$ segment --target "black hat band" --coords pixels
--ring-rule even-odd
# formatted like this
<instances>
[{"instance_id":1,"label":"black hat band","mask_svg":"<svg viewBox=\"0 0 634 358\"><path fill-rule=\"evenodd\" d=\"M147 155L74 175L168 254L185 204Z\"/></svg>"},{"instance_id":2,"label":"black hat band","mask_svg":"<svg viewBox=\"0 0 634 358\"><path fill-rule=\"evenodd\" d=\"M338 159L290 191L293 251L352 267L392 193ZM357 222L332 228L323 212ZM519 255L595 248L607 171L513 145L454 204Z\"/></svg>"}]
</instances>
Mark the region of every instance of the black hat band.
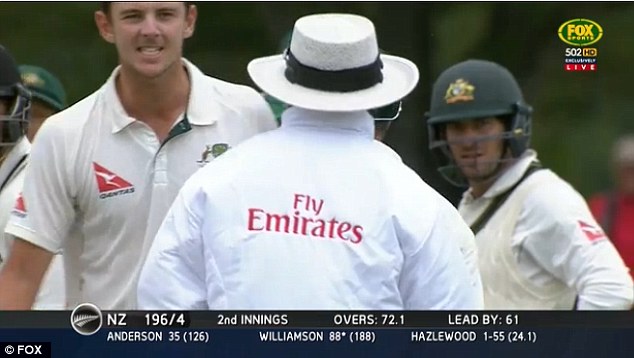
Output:
<instances>
[{"instance_id":1,"label":"black hat band","mask_svg":"<svg viewBox=\"0 0 634 358\"><path fill-rule=\"evenodd\" d=\"M285 55L286 64L285 77L289 82L313 89L330 92L352 92L366 89L374 86L383 81L383 76L382 72L383 64L378 55L376 59L373 63L360 67L336 71L329 71L317 69L303 64L299 62L288 48Z\"/></svg>"}]
</instances>

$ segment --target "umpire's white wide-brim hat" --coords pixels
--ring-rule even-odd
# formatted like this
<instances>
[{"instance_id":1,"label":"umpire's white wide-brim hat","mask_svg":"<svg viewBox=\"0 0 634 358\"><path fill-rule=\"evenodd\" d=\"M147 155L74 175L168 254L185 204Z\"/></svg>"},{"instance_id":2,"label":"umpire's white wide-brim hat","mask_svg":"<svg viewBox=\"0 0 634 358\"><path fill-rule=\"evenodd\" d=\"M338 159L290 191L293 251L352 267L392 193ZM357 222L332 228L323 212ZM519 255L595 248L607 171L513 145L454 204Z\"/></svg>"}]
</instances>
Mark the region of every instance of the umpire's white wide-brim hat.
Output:
<instances>
[{"instance_id":1,"label":"umpire's white wide-brim hat","mask_svg":"<svg viewBox=\"0 0 634 358\"><path fill-rule=\"evenodd\" d=\"M311 110L346 112L378 108L397 101L409 94L415 87L419 78L419 73L415 64L405 58L380 54L373 22L364 17L351 14L317 14L303 17L296 21L292 34L290 46L284 54L255 59L248 64L248 72L255 84L268 94L290 105Z\"/></svg>"}]
</instances>

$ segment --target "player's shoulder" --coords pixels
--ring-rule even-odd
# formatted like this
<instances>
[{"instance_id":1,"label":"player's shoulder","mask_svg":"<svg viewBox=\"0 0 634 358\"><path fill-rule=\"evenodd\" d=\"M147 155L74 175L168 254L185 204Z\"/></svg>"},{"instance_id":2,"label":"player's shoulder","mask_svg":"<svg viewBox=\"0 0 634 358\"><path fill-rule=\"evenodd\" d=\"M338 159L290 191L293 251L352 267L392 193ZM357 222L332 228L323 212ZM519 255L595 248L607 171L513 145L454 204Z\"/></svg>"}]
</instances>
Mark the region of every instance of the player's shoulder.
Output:
<instances>
[{"instance_id":1,"label":"player's shoulder","mask_svg":"<svg viewBox=\"0 0 634 358\"><path fill-rule=\"evenodd\" d=\"M531 231L535 237L540 237L546 240L552 240L556 241L576 239L582 239L586 242L588 229L594 231L598 225L590 210L584 197L569 183L550 170L546 169L534 173L529 179L535 176L533 180L542 179L533 186L524 201L519 222L523 222L522 227Z\"/></svg>"},{"instance_id":2,"label":"player's shoulder","mask_svg":"<svg viewBox=\"0 0 634 358\"><path fill-rule=\"evenodd\" d=\"M199 91L202 97L217 101L219 103L236 109L251 105L266 106L266 102L258 92L254 88L244 85L230 82L205 74L197 67L190 62L186 61L189 70L193 77L194 91Z\"/></svg>"},{"instance_id":3,"label":"player's shoulder","mask_svg":"<svg viewBox=\"0 0 634 358\"><path fill-rule=\"evenodd\" d=\"M444 203L445 198L425 181L419 174L406 164L396 152L385 144L376 142L372 144L375 153L373 165L381 172L384 177L383 182L384 186L383 190L389 191L395 199L395 205L399 206L406 201L417 207L424 207L432 211L438 208L439 203Z\"/></svg>"},{"instance_id":4,"label":"player's shoulder","mask_svg":"<svg viewBox=\"0 0 634 358\"><path fill-rule=\"evenodd\" d=\"M393 149L389 146L382 142L377 140L376 140L371 144L377 148L377 152L381 155L387 160L394 160L398 162L398 163L402 163L402 159L398 153Z\"/></svg>"},{"instance_id":5,"label":"player's shoulder","mask_svg":"<svg viewBox=\"0 0 634 358\"><path fill-rule=\"evenodd\" d=\"M390 147L378 141L373 141L370 148L373 154L372 158L375 162L375 166L381 170L385 174L388 181L393 183L397 186L415 187L419 189L426 189L429 187L418 174L403 162L401 157Z\"/></svg>"},{"instance_id":6,"label":"player's shoulder","mask_svg":"<svg viewBox=\"0 0 634 358\"><path fill-rule=\"evenodd\" d=\"M264 102L264 100L258 92L253 88L246 85L230 82L217 78L206 75L204 77L208 85L208 89L210 89L223 98L234 101L239 101L242 96L246 95L252 98L257 98Z\"/></svg>"},{"instance_id":7,"label":"player's shoulder","mask_svg":"<svg viewBox=\"0 0 634 358\"><path fill-rule=\"evenodd\" d=\"M94 117L93 112L101 94L101 89L96 91L67 108L50 116L43 123L41 127L38 131L38 137L52 136L57 137L61 136L68 137L77 137L76 133L78 128L82 128L84 124Z\"/></svg>"},{"instance_id":8,"label":"player's shoulder","mask_svg":"<svg viewBox=\"0 0 634 358\"><path fill-rule=\"evenodd\" d=\"M522 185L532 185L524 203L524 208L529 211L539 212L543 216L547 216L556 217L564 212L575 211L585 211L587 207L586 201L578 191L568 182L549 169L543 169L536 172L526 179Z\"/></svg>"}]
</instances>

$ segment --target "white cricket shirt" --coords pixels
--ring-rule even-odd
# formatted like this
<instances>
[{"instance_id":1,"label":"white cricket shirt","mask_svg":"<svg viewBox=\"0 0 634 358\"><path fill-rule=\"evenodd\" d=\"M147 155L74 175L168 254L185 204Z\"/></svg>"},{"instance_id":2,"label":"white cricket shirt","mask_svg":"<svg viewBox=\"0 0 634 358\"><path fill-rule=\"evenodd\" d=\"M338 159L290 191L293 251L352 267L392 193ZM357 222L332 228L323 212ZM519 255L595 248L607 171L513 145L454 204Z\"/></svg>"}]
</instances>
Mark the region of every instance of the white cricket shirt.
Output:
<instances>
[{"instance_id":1,"label":"white cricket shirt","mask_svg":"<svg viewBox=\"0 0 634 358\"><path fill-rule=\"evenodd\" d=\"M191 89L189 104L185 115L175 122L168 139L161 145L151 127L126 115L116 92L115 85L118 67L100 89L68 109L49 118L41 128L33 145L31 161L27 169L23 194L26 211L25 215L13 215L5 231L53 252L61 250L74 253L65 255L69 285L75 291L73 300L94 303L102 309L135 309L138 273L157 230L179 189L194 172L223 152L255 134L276 127L276 123L266 103L256 91L248 87L228 83L206 76L191 63L183 59L190 76ZM65 240L71 228L76 228L84 239L78 240Z\"/></svg>"},{"instance_id":2,"label":"white cricket shirt","mask_svg":"<svg viewBox=\"0 0 634 358\"><path fill-rule=\"evenodd\" d=\"M24 180L25 167L28 162L31 145L26 137L22 137L11 150L0 167L0 182L2 186L0 193L0 228L4 229L12 211L16 210L16 204L21 192ZM64 267L61 254L55 254L41 284L32 308L38 310L62 310L66 308ZM6 264L13 241L12 237L3 232L0 236L0 269ZM8 287L2 289L12 289Z\"/></svg>"},{"instance_id":3,"label":"white cricket shirt","mask_svg":"<svg viewBox=\"0 0 634 358\"><path fill-rule=\"evenodd\" d=\"M571 186L547 168L533 173L516 190L526 186L532 186L527 194L517 197L512 194L476 237L484 291L490 293L492 302L504 302L502 306L485 302L485 309L572 309L576 293L578 297L577 309L628 309L631 305L634 292L630 275L620 256L594 219L583 197ZM495 197L518 182L537 155L534 150L527 150L521 158L503 173L482 197L474 199L470 190L465 193L458 209L468 224L473 223ZM568 296L561 286L570 288L573 292L572 298L551 296L555 292ZM517 214L512 222L502 217L515 210ZM510 228L508 237L499 237L508 224ZM530 294L536 298L531 302L525 300ZM567 307L561 307L562 299L567 300ZM489 245L495 239L495 245Z\"/></svg>"},{"instance_id":4,"label":"white cricket shirt","mask_svg":"<svg viewBox=\"0 0 634 358\"><path fill-rule=\"evenodd\" d=\"M457 243L461 237L473 237L472 233L451 205L387 149L373 140L373 120L367 112L327 113L291 108L284 112L281 128L252 138L194 175L184 186L157 235L141 276L139 287L139 304L141 309L478 309L482 307L482 290L473 284Z\"/></svg>"}]
</instances>

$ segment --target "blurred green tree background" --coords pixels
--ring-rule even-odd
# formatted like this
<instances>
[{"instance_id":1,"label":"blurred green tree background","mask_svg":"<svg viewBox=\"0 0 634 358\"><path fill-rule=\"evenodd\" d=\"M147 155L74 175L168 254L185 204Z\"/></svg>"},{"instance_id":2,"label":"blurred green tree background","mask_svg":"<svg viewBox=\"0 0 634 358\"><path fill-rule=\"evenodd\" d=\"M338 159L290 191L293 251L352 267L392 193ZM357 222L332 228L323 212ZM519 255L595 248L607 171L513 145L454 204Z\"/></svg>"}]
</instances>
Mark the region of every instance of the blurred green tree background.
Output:
<instances>
[{"instance_id":1,"label":"blurred green tree background","mask_svg":"<svg viewBox=\"0 0 634 358\"><path fill-rule=\"evenodd\" d=\"M196 35L186 43L185 55L207 73L218 78L252 85L246 72L246 65L253 58L277 53L281 39L299 16L321 12L351 12L366 16L375 22L381 48L390 53L410 58L419 66L421 77L419 86L406 100L403 113L388 135L387 142L402 155L403 159L429 183L455 203L461 191L446 184L436 172L434 160L428 152L424 113L428 108L431 85L443 69L457 62L472 58L489 59L503 64L515 74L523 88L527 101L535 108L532 146L539 151L542 161L586 195L610 186L609 152L612 141L620 135L634 130L634 102L630 90L634 90L634 48L631 36L634 32L634 3L549 2L537 3L488 2L484 3L352 2L200 2ZM72 104L100 87L117 63L115 49L100 38L94 25L93 14L100 3L65 2L17 3L2 1L0 5L0 43L9 49L20 63L42 65L58 75L66 86ZM595 46L598 50L598 72L564 72L564 51L567 46L556 36L559 25L573 18L587 18L601 24L605 35Z\"/></svg>"}]
</instances>

